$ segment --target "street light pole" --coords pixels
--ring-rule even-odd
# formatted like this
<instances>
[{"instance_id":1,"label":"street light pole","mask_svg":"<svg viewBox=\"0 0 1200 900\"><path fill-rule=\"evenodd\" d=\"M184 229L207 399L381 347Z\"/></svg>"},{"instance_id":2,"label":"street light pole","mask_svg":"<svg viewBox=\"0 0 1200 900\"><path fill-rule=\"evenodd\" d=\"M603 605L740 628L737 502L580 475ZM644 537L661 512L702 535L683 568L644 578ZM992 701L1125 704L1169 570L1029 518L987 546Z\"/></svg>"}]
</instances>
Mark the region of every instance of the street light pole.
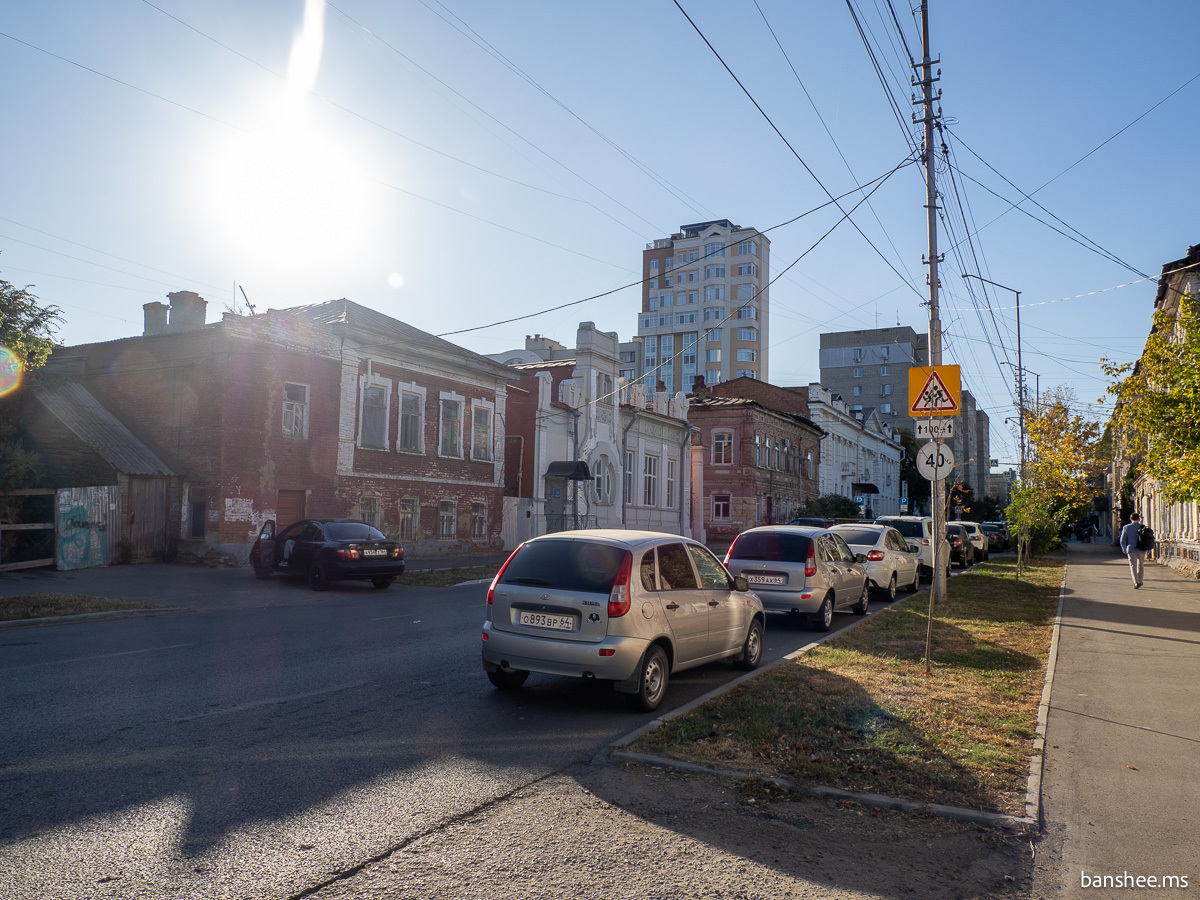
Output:
<instances>
[{"instance_id":1,"label":"street light pole","mask_svg":"<svg viewBox=\"0 0 1200 900\"><path fill-rule=\"evenodd\" d=\"M970 273L965 273L963 278L972 278L991 285L1014 293L1016 298L1016 307L1017 369L1018 374L1017 381L1020 442L1020 475L1023 481L1025 477L1026 455L1025 402L1025 388L1024 371L1022 363L1022 349L1020 327L1019 305L1020 291ZM1038 388L1040 392L1040 378Z\"/></svg>"}]
</instances>

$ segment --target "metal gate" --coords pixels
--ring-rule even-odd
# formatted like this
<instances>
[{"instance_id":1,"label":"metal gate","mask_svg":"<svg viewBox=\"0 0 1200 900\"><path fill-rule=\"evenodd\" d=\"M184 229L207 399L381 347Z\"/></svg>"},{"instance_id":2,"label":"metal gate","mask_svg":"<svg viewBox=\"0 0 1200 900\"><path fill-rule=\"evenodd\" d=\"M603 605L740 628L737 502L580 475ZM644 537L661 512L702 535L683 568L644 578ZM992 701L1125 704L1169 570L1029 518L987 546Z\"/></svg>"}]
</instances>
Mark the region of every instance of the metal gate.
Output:
<instances>
[{"instance_id":1,"label":"metal gate","mask_svg":"<svg viewBox=\"0 0 1200 900\"><path fill-rule=\"evenodd\" d=\"M55 508L57 564L59 570L77 569L108 564L112 562L116 552L116 544L120 535L120 491L116 485L63 489L57 490Z\"/></svg>"},{"instance_id":2,"label":"metal gate","mask_svg":"<svg viewBox=\"0 0 1200 900\"><path fill-rule=\"evenodd\" d=\"M138 478L130 478L131 513L130 518L130 538L134 558L148 558L161 555L166 547L167 493L166 478Z\"/></svg>"}]
</instances>

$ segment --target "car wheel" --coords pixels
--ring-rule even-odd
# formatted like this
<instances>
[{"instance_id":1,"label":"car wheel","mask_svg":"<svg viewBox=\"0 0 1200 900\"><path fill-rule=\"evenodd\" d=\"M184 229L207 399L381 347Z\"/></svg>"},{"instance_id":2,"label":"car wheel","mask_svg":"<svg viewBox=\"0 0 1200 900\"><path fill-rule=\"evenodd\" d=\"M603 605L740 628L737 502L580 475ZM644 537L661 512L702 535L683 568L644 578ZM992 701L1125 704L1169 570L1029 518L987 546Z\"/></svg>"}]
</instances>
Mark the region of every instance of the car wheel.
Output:
<instances>
[{"instance_id":1,"label":"car wheel","mask_svg":"<svg viewBox=\"0 0 1200 900\"><path fill-rule=\"evenodd\" d=\"M510 690L520 688L528 678L529 672L524 670L510 669L498 669L487 672L487 676L492 685L499 689Z\"/></svg>"},{"instance_id":2,"label":"car wheel","mask_svg":"<svg viewBox=\"0 0 1200 900\"><path fill-rule=\"evenodd\" d=\"M862 592L858 602L852 607L852 611L857 615L863 615L867 614L869 605L869 584L865 579L864 582ZM891 599L895 600L895 590L896 586L894 573L890 580L888 590Z\"/></svg>"},{"instance_id":3,"label":"car wheel","mask_svg":"<svg viewBox=\"0 0 1200 900\"><path fill-rule=\"evenodd\" d=\"M830 630L833 618L833 599L832 594L828 594L824 599L822 605L812 620L813 628L819 631L826 632Z\"/></svg>"},{"instance_id":4,"label":"car wheel","mask_svg":"<svg viewBox=\"0 0 1200 900\"><path fill-rule=\"evenodd\" d=\"M920 569L918 567L914 574L912 582L908 585L907 590L910 594L918 591L920 587Z\"/></svg>"},{"instance_id":5,"label":"car wheel","mask_svg":"<svg viewBox=\"0 0 1200 900\"><path fill-rule=\"evenodd\" d=\"M882 591L887 601L895 601L897 594L897 582L896 573L893 572L886 588Z\"/></svg>"},{"instance_id":6,"label":"car wheel","mask_svg":"<svg viewBox=\"0 0 1200 900\"><path fill-rule=\"evenodd\" d=\"M665 695L669 679L669 667L666 654L661 646L654 645L647 650L639 664L638 677L638 690L634 693L625 695L627 701L635 710L651 712L659 707Z\"/></svg>"},{"instance_id":7,"label":"car wheel","mask_svg":"<svg viewBox=\"0 0 1200 900\"><path fill-rule=\"evenodd\" d=\"M271 568L269 568L258 566L254 566L253 569L254 577L259 580L266 580L270 578L272 574Z\"/></svg>"},{"instance_id":8,"label":"car wheel","mask_svg":"<svg viewBox=\"0 0 1200 900\"><path fill-rule=\"evenodd\" d=\"M371 579L372 584L375 588L380 590L388 588L395 580L395 576L376 576Z\"/></svg>"},{"instance_id":9,"label":"car wheel","mask_svg":"<svg viewBox=\"0 0 1200 900\"><path fill-rule=\"evenodd\" d=\"M741 657L735 664L740 668L746 670L752 670L758 667L761 661L763 652L763 627L762 620L757 618L752 621L743 646Z\"/></svg>"},{"instance_id":10,"label":"car wheel","mask_svg":"<svg viewBox=\"0 0 1200 900\"><path fill-rule=\"evenodd\" d=\"M328 585L328 577L324 566L320 563L315 563L309 568L308 583L311 589L315 591L323 591L327 589Z\"/></svg>"}]
</instances>

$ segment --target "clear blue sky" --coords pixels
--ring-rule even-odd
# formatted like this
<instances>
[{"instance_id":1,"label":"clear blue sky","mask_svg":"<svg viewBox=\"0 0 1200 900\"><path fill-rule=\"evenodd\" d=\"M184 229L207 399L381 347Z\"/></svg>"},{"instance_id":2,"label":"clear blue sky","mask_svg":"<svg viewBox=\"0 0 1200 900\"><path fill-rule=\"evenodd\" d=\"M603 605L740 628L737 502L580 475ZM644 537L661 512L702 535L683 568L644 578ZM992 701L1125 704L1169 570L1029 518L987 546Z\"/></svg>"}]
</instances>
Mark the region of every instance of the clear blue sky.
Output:
<instances>
[{"instance_id":1,"label":"clear blue sky","mask_svg":"<svg viewBox=\"0 0 1200 900\"><path fill-rule=\"evenodd\" d=\"M63 342L80 343L141 334L143 304L182 288L203 294L214 322L241 284L259 311L346 297L437 334L580 300L638 280L644 244L688 223L718 217L766 230L827 202L820 182L836 195L891 171L912 151L907 58L885 1L853 0L907 128L897 121L845 2L679 0L796 152L783 143L671 0L604 3L339 0L309 5L307 37L304 1L64 0L6 5L0 16L0 80L7 136L0 149L0 276L64 308ZM1200 127L1200 64L1185 38L1196 7L1187 1L979 4L932 0L929 14L955 180L939 171L951 232L942 231L946 352L992 419L992 456L1014 461L1012 369L1016 348L1012 293L968 290L960 272L972 271L1021 291L1023 355L1031 386L1070 385L1086 413L1102 418L1100 358L1135 359L1148 331L1155 286L1127 267L1075 242L1092 242L1150 277L1200 239L1195 161ZM898 171L853 216L822 240L841 215L828 207L772 232L772 277L816 244L772 289L771 381L789 385L818 380L818 333L897 323L926 330L924 180L916 165ZM570 344L583 319L627 338L635 332L640 293L635 286L600 300L452 338L479 353L502 352L538 332ZM920 37L907 2L892 0L909 49L919 58ZM1074 241L1011 206L1040 187L1023 207Z\"/></svg>"}]
</instances>

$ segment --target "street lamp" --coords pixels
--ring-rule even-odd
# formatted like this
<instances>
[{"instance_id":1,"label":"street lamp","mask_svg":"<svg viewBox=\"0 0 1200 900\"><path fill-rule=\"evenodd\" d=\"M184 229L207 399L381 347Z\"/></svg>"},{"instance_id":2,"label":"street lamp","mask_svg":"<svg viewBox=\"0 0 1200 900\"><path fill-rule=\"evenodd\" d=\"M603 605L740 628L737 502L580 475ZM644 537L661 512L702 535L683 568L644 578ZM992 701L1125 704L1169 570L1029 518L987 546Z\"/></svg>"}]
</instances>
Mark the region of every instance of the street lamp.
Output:
<instances>
[{"instance_id":1,"label":"street lamp","mask_svg":"<svg viewBox=\"0 0 1200 900\"><path fill-rule=\"evenodd\" d=\"M1020 473L1023 480L1025 474L1026 452L1024 385L1024 370L1022 365L1019 306L1020 291L970 273L964 273L963 278L974 278L982 282L1014 293L1016 297L1016 320L1018 387L1018 397L1020 428Z\"/></svg>"}]
</instances>

